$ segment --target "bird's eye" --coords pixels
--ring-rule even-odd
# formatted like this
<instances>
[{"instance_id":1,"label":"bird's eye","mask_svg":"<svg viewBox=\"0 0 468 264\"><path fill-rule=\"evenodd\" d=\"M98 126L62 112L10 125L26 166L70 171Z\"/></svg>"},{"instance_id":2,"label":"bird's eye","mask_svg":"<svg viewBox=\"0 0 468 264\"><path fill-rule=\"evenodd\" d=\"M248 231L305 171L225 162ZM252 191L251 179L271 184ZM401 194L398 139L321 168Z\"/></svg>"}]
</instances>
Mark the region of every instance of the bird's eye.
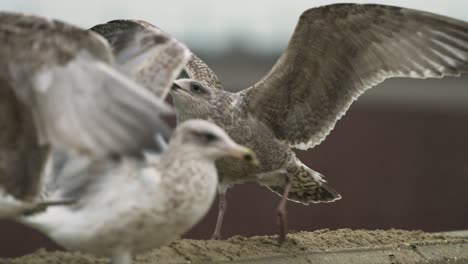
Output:
<instances>
[{"instance_id":1,"label":"bird's eye","mask_svg":"<svg viewBox=\"0 0 468 264\"><path fill-rule=\"evenodd\" d=\"M200 84L196 83L193 83L191 86L191 90L194 92L198 93L202 92L202 88Z\"/></svg>"},{"instance_id":2,"label":"bird's eye","mask_svg":"<svg viewBox=\"0 0 468 264\"><path fill-rule=\"evenodd\" d=\"M212 142L217 140L218 138L217 136L211 133L203 133L202 135L205 142Z\"/></svg>"}]
</instances>

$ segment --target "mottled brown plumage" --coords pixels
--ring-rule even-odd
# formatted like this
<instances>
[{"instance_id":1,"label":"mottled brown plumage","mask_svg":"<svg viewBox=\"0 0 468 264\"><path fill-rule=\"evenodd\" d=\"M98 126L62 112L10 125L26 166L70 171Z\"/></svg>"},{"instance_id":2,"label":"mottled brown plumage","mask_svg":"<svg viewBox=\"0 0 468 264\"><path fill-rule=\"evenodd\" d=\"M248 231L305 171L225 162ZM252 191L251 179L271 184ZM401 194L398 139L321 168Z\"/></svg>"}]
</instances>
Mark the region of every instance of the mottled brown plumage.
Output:
<instances>
[{"instance_id":1,"label":"mottled brown plumage","mask_svg":"<svg viewBox=\"0 0 468 264\"><path fill-rule=\"evenodd\" d=\"M136 20L115 20L106 23L94 26L90 30L98 33L105 37L111 46L118 65L121 70L126 73L139 83L148 89L161 99L165 98L174 79L180 74L180 70L168 71L168 69L177 69L186 65L187 58L190 58L190 52L179 42L156 27L144 21Z\"/></svg>"},{"instance_id":2,"label":"mottled brown plumage","mask_svg":"<svg viewBox=\"0 0 468 264\"><path fill-rule=\"evenodd\" d=\"M279 194L284 194L283 179L278 171L282 169L291 177L290 199L304 203L327 201L333 201L341 196L327 187L320 175L310 169L296 158L291 148L308 149L322 142L332 129L337 121L363 92L388 78L394 77L425 78L440 78L444 76L457 76L468 71L468 23L454 19L416 10L381 5L337 4L307 10L301 16L287 48L267 75L251 87L237 93L230 93L209 85L203 72L193 80L177 80L179 88L172 91L177 114L180 121L192 118L201 118L212 120L225 129L235 140L252 148L258 155L262 164L257 170L226 160L218 163L221 185L228 186L233 183L255 180L266 185Z\"/></svg>"},{"instance_id":3,"label":"mottled brown plumage","mask_svg":"<svg viewBox=\"0 0 468 264\"><path fill-rule=\"evenodd\" d=\"M440 78L444 76L457 76L468 71L468 23L461 21L425 12L402 8L378 5L337 4L308 10L301 15L295 31L287 48L271 71L261 80L250 88L243 91L249 109L263 122L270 126L278 138L292 147L303 149L311 148L322 142L333 128L337 120L344 114L354 100L366 90L390 77L429 78Z\"/></svg>"},{"instance_id":4,"label":"mottled brown plumage","mask_svg":"<svg viewBox=\"0 0 468 264\"><path fill-rule=\"evenodd\" d=\"M281 195L286 195L292 200L306 204L317 202L330 202L340 198L339 194L329 187L321 175L309 168L297 159L291 148L307 149L317 145L330 133L338 119L344 114L354 100L366 90L388 78L395 77L426 78L439 78L445 76L457 76L468 70L468 23L461 21L420 11L381 5L338 4L306 10L301 16L288 46L270 72L253 86L238 93L225 92L219 80L212 70L200 59L193 54L185 69L191 80L178 80L178 86L171 91L179 122L197 117L210 120L221 126L237 141L254 149L261 162L261 166L256 168L228 159L217 162L220 178L221 208L225 207L223 195L227 187L235 183L250 181L258 181ZM126 28L137 25L143 28L156 28L145 21L135 21L122 26ZM291 179L288 184L284 184L286 176ZM220 213L221 221L223 209Z\"/></svg>"},{"instance_id":5,"label":"mottled brown plumage","mask_svg":"<svg viewBox=\"0 0 468 264\"><path fill-rule=\"evenodd\" d=\"M210 87L218 89L223 90L222 85L217 76L199 57L194 54L193 53L185 68L186 72L190 78L201 81Z\"/></svg>"},{"instance_id":6,"label":"mottled brown plumage","mask_svg":"<svg viewBox=\"0 0 468 264\"><path fill-rule=\"evenodd\" d=\"M140 20L116 20L95 26L90 29L106 37L113 46L114 50L119 49L119 45L113 44L112 36L117 33L130 32L136 29L142 29L158 33L163 31L159 28L146 21ZM222 85L215 73L199 58L195 54L191 54L190 58L184 69L189 77L203 82L209 86L219 89L223 89ZM147 78L156 75L154 71L145 75ZM150 89L155 89L151 86L145 86Z\"/></svg>"}]
</instances>

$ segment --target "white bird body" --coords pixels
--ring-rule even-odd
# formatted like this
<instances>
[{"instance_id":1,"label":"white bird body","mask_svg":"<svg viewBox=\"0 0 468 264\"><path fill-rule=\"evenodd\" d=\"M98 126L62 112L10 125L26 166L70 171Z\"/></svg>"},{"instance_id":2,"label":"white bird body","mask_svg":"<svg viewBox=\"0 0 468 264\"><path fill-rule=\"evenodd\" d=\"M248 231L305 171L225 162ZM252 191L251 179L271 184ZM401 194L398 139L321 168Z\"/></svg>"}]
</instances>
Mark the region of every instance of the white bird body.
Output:
<instances>
[{"instance_id":1,"label":"white bird body","mask_svg":"<svg viewBox=\"0 0 468 264\"><path fill-rule=\"evenodd\" d=\"M178 238L201 219L210 208L217 190L218 178L214 162L221 157L231 156L251 162L257 161L250 150L237 144L218 126L202 120L190 120L176 129L169 146L162 142L172 131L162 117L173 112L159 96L166 94L173 81L187 61L190 55L186 47L162 32L140 29L113 33L109 39L121 49L114 50L96 33L39 17L0 12L0 54L3 60L0 64L0 156L0 217L12 218L40 230L65 248L111 258L112 264L130 264L133 255L160 246ZM149 77L145 75L149 70L158 72ZM139 85L149 85L152 90L148 91ZM116 70L122 70L128 77Z\"/></svg>"},{"instance_id":2,"label":"white bird body","mask_svg":"<svg viewBox=\"0 0 468 264\"><path fill-rule=\"evenodd\" d=\"M231 156L254 164L258 162L250 150L237 144L219 127L209 122L201 120L189 120L178 127L165 151L161 154L146 153L144 158L125 156L119 159L94 160L86 156L73 156L54 152L49 172L44 178L45 183L44 192L48 200L72 200L69 204L47 207L42 211L33 211L17 219L21 222L39 230L69 250L86 252L99 256L110 257L113 264L131 263L131 256L168 243L178 238L198 222L209 210L217 192L218 178L215 161L222 157Z\"/></svg>"},{"instance_id":3,"label":"white bird body","mask_svg":"<svg viewBox=\"0 0 468 264\"><path fill-rule=\"evenodd\" d=\"M87 252L100 256L114 256L120 254L123 250L135 254L166 244L178 238L201 219L209 209L216 195L218 179L215 166L213 162L198 156L198 152L188 151L181 155L179 151L178 159L173 159L170 153L162 155L160 159L149 162L129 159L96 168L88 168L80 172L96 180L81 200L76 205L58 206L50 207L44 212L25 217L21 221L40 230L68 249ZM191 166L186 165L189 160Z\"/></svg>"}]
</instances>

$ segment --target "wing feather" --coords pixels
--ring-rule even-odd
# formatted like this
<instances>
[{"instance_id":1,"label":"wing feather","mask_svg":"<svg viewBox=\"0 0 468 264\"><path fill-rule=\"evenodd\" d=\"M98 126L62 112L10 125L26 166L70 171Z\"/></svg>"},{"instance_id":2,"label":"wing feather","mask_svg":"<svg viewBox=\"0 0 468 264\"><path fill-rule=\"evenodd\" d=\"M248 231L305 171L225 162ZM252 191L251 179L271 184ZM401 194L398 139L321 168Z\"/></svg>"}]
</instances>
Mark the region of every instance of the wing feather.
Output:
<instances>
[{"instance_id":1,"label":"wing feather","mask_svg":"<svg viewBox=\"0 0 468 264\"><path fill-rule=\"evenodd\" d=\"M107 23L95 26L90 29L101 34L107 39L113 48L117 63L122 71L162 99L166 97L174 79L178 76L190 57L190 52L184 45L158 28L144 21L130 20L115 20Z\"/></svg>"},{"instance_id":2,"label":"wing feather","mask_svg":"<svg viewBox=\"0 0 468 264\"><path fill-rule=\"evenodd\" d=\"M154 134L161 134L167 137L170 131L166 123L160 119L162 115L172 112L164 103L142 87L129 80L111 67L114 60L110 47L105 39L98 34L58 21L31 15L0 12L0 38L2 42L0 49L0 113L0 210L0 217L9 217L38 206L57 204L53 201L37 202L48 180L43 178L51 177L49 162L51 156L50 145L54 151L61 150L68 154L74 153L85 154L88 160L103 159L117 155L142 156L145 149L157 149L161 147L154 140Z\"/></svg>"},{"instance_id":3,"label":"wing feather","mask_svg":"<svg viewBox=\"0 0 468 264\"><path fill-rule=\"evenodd\" d=\"M45 142L66 150L74 150L80 153L98 157L123 154L140 156L143 149L153 149L158 147L153 136L158 133L168 137L170 132L168 125L161 119L161 115L172 113L170 108L150 93L136 84L122 76L108 65L94 59L85 52L81 54L64 66L52 67L36 74L32 81L33 98L32 107L36 113L35 117L40 127L40 133ZM48 79L47 87L41 87L41 79Z\"/></svg>"},{"instance_id":4,"label":"wing feather","mask_svg":"<svg viewBox=\"0 0 468 264\"><path fill-rule=\"evenodd\" d=\"M145 21L139 20L115 20L107 23L95 26L90 29L104 35L111 43L115 48L118 43L113 41L114 35L117 32L126 32L133 31L138 32L147 31L151 31L157 34L161 34L163 31L157 27ZM206 83L209 86L218 89L223 90L222 84L217 76L204 61L194 54L190 53L188 62L184 65L184 69L188 76L192 79ZM139 45L127 45L134 48L140 49ZM164 93L165 96L168 93Z\"/></svg>"},{"instance_id":5,"label":"wing feather","mask_svg":"<svg viewBox=\"0 0 468 264\"><path fill-rule=\"evenodd\" d=\"M307 149L319 144L330 132L335 124L357 98L368 89L390 77L429 78L440 78L446 76L457 76L468 71L468 23L454 19L416 10L388 6L368 4L336 4L307 10L301 16L287 48L269 73L253 86L241 92L249 111L260 120L270 126L278 138L295 148Z\"/></svg>"}]
</instances>

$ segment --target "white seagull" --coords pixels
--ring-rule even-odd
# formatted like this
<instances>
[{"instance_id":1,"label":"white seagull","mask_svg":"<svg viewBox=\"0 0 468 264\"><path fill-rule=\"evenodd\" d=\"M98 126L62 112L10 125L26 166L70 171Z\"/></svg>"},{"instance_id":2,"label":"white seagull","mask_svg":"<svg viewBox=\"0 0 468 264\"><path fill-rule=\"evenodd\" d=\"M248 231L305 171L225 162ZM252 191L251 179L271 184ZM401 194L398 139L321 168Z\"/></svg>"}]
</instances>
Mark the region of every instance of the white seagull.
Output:
<instances>
[{"instance_id":1,"label":"white seagull","mask_svg":"<svg viewBox=\"0 0 468 264\"><path fill-rule=\"evenodd\" d=\"M152 91L159 95L165 94L189 57L186 47L165 34L140 30L117 32L112 36L114 43L120 43L120 49L111 49L107 42L97 34L58 21L22 14L0 13L0 55L4 59L0 64L2 122L5 126L0 135L1 170L0 217L12 218L41 231L66 248L111 258L112 264L130 264L133 255L167 243L177 238L200 220L210 207L216 193L218 178L214 162L221 157L230 156L255 164L257 159L250 150L234 142L220 127L203 120L191 120L179 126L167 147L163 140L172 132L161 118L172 110L159 98L120 73L133 77L142 85L151 84ZM149 79L143 74L148 68L158 69L158 74Z\"/></svg>"}]
</instances>

